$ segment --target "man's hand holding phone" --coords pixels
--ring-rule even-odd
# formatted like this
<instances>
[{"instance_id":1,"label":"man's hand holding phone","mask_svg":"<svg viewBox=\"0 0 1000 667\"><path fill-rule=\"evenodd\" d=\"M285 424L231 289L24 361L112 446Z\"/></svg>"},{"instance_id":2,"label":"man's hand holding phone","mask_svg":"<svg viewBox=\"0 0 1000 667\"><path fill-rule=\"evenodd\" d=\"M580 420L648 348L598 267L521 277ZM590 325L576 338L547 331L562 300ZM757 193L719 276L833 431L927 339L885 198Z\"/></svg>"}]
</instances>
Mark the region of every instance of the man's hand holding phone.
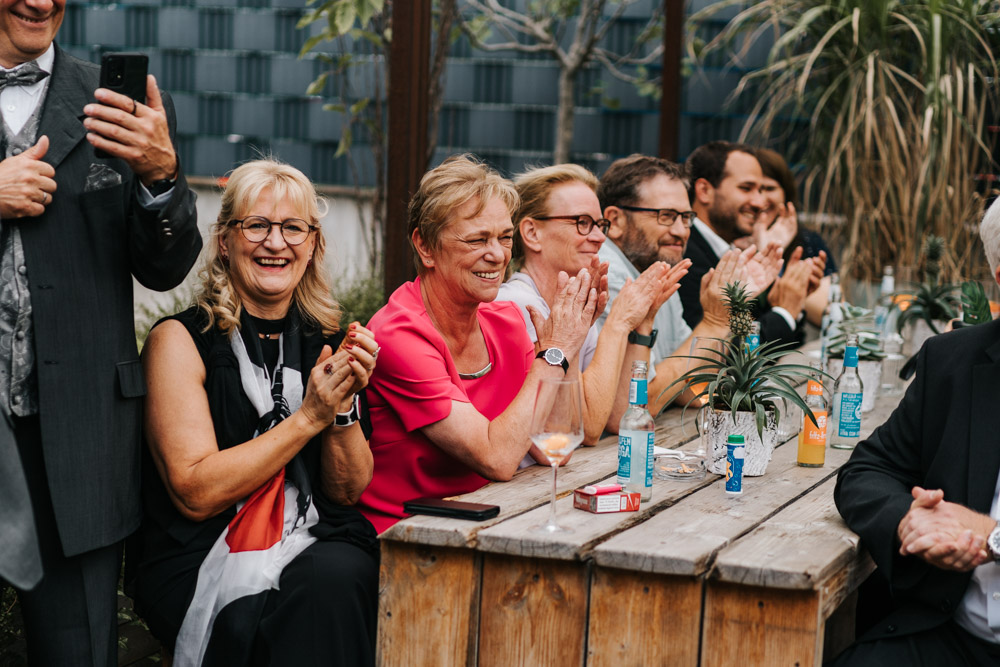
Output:
<instances>
[{"instance_id":1,"label":"man's hand holding phone","mask_svg":"<svg viewBox=\"0 0 1000 667\"><path fill-rule=\"evenodd\" d=\"M170 137L166 114L155 78L151 75L146 76L146 103L138 102L126 95L101 87L94 92L98 103L86 105L84 125L88 132L87 139L95 148L105 151L110 156L123 159L147 187L158 180L175 178L178 170L177 159Z\"/></svg>"}]
</instances>

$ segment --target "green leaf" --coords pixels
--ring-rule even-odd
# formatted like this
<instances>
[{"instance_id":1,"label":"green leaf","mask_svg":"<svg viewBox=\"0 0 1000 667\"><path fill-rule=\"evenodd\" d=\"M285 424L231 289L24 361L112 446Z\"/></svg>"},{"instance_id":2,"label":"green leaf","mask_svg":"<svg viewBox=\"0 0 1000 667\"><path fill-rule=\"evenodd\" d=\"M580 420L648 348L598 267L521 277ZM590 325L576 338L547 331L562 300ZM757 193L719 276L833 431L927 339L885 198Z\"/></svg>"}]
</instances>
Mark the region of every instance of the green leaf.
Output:
<instances>
[{"instance_id":1,"label":"green leaf","mask_svg":"<svg viewBox=\"0 0 1000 667\"><path fill-rule=\"evenodd\" d=\"M306 91L306 95L317 95L321 93L326 84L329 74L328 72L324 72L309 85Z\"/></svg>"},{"instance_id":2,"label":"green leaf","mask_svg":"<svg viewBox=\"0 0 1000 667\"><path fill-rule=\"evenodd\" d=\"M963 312L963 320L965 324L974 325L992 321L992 316L989 303L982 284L977 281L966 281L961 284L961 297Z\"/></svg>"},{"instance_id":3,"label":"green leaf","mask_svg":"<svg viewBox=\"0 0 1000 667\"><path fill-rule=\"evenodd\" d=\"M342 156L349 151L352 141L352 132L349 125L345 125L343 128L341 138L334 156L335 159Z\"/></svg>"}]
</instances>

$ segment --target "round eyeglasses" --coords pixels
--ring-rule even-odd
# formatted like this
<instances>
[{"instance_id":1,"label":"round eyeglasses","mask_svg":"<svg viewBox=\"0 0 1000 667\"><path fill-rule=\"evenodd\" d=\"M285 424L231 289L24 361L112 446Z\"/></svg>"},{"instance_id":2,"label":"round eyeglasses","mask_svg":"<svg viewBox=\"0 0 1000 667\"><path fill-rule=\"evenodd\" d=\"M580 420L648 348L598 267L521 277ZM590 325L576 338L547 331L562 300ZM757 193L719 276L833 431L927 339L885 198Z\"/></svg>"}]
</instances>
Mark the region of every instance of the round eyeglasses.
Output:
<instances>
[{"instance_id":1,"label":"round eyeglasses","mask_svg":"<svg viewBox=\"0 0 1000 667\"><path fill-rule=\"evenodd\" d=\"M305 241L308 236L317 227L297 218L290 218L277 223L261 216L250 216L242 220L236 219L229 221L230 225L239 225L242 233L247 240L253 243L259 243L264 241L270 233L271 227L277 225L284 240L289 245L298 245Z\"/></svg>"},{"instance_id":2,"label":"round eyeglasses","mask_svg":"<svg viewBox=\"0 0 1000 667\"><path fill-rule=\"evenodd\" d=\"M679 218L685 228L690 228L696 215L694 211L688 211L682 212L671 209L660 209L622 205L618 205L618 208L630 211L655 213L657 216L657 223L663 226L672 226Z\"/></svg>"},{"instance_id":3,"label":"round eyeglasses","mask_svg":"<svg viewBox=\"0 0 1000 667\"><path fill-rule=\"evenodd\" d=\"M595 220L592 216L585 214L573 216L569 215L537 216L532 216L534 219L543 221L554 220L564 220L573 222L576 226L578 234L585 236L589 235L595 226L606 236L611 224L609 220L602 218Z\"/></svg>"}]
</instances>

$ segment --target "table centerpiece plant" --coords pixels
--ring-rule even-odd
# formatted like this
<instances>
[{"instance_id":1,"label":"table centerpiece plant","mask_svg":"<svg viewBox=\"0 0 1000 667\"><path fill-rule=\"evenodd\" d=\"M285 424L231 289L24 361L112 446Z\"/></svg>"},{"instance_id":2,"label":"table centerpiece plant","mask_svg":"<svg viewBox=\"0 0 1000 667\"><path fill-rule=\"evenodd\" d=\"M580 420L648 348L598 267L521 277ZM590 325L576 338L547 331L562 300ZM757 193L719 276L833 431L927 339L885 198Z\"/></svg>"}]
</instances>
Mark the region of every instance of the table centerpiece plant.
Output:
<instances>
[{"instance_id":1,"label":"table centerpiece plant","mask_svg":"<svg viewBox=\"0 0 1000 667\"><path fill-rule=\"evenodd\" d=\"M882 375L882 362L885 357L880 339L880 333L872 310L847 304L842 307L843 318L838 325L838 330L830 339L827 352L826 372L833 378L838 377L842 371L847 336L855 333L858 337L858 371L863 387L862 412L873 411Z\"/></svg>"},{"instance_id":2,"label":"table centerpiece plant","mask_svg":"<svg viewBox=\"0 0 1000 667\"><path fill-rule=\"evenodd\" d=\"M699 415L699 425L708 441L706 447L706 466L712 473L723 474L725 470L726 440L729 434L743 434L747 446L743 474L749 476L763 475L770 460L777 438L777 426L781 417L777 406L778 398L797 406L812 418L812 413L794 386L807 379L814 371L807 365L781 362L793 344L769 341L752 350L745 343L753 322L753 303L742 284L730 282L724 289L724 300L729 311L730 339L705 339L708 344L689 356L691 367L665 389L663 394L680 384L669 404L687 389L693 392L683 409L704 402L704 419Z\"/></svg>"},{"instance_id":3,"label":"table centerpiece plant","mask_svg":"<svg viewBox=\"0 0 1000 667\"><path fill-rule=\"evenodd\" d=\"M957 285L941 281L941 266L946 248L944 238L934 235L928 235L923 242L921 253L924 259L924 264L921 281L910 285L906 290L895 293L894 304L900 311L897 323L897 331L909 340L912 353L916 352L926 339L945 330L949 321L956 317L960 304Z\"/></svg>"}]
</instances>

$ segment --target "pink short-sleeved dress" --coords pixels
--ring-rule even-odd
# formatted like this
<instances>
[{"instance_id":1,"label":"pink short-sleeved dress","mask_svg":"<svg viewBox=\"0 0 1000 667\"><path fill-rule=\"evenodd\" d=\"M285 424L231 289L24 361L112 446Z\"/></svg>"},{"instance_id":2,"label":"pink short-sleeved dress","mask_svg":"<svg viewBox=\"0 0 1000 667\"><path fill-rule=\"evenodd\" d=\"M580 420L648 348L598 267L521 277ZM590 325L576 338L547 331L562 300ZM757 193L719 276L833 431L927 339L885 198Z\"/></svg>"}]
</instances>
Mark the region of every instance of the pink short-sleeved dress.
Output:
<instances>
[{"instance_id":1,"label":"pink short-sleeved dress","mask_svg":"<svg viewBox=\"0 0 1000 667\"><path fill-rule=\"evenodd\" d=\"M449 416L453 401L469 402L490 421L502 413L520 390L535 355L518 307L510 302L483 303L477 312L493 368L483 378L461 380L445 341L433 325L422 301L419 278L398 288L368 324L381 348L376 368L372 375L367 392L373 431L370 443L374 460L374 477L357 506L380 534L404 516L403 502L422 497L443 497L470 492L489 482L431 442L419 429Z\"/></svg>"}]
</instances>

